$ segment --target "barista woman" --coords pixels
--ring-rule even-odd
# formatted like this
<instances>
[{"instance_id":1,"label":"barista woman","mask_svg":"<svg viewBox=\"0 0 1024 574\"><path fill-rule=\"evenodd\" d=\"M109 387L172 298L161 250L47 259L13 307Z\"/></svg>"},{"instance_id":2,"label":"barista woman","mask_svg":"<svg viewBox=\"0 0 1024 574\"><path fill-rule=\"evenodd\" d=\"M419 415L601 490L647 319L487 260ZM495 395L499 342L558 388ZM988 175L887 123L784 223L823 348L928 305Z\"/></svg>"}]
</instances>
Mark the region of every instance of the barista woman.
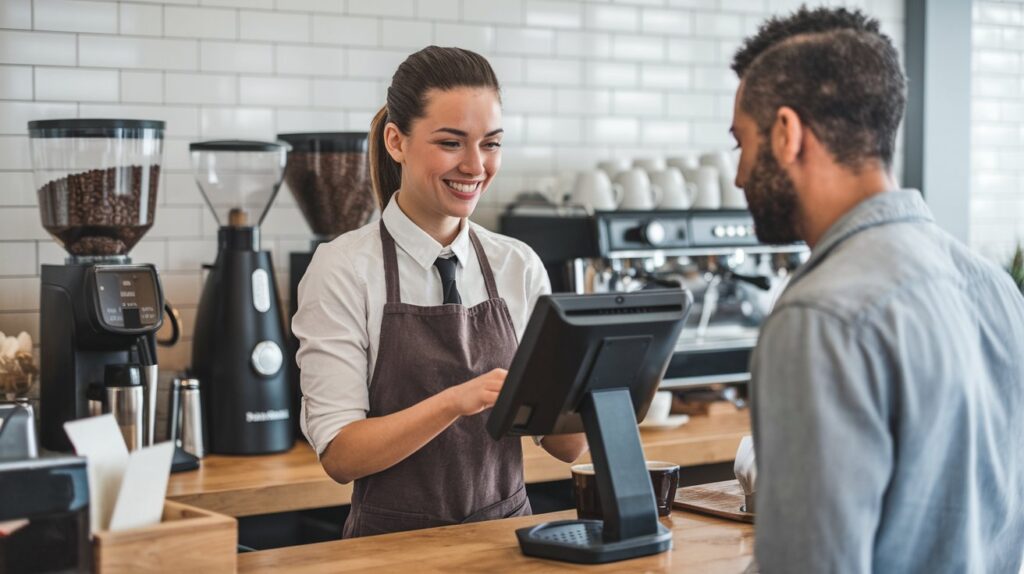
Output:
<instances>
[{"instance_id":1,"label":"barista woman","mask_svg":"<svg viewBox=\"0 0 1024 574\"><path fill-rule=\"evenodd\" d=\"M431 46L408 57L394 74L385 105L372 121L369 146L373 187L382 209L382 219L319 247L299 287L299 305L292 327L300 342L298 361L302 375L302 427L329 475L340 483L355 481L351 513L343 531L346 538L529 514L519 438L492 439L485 430L487 411L495 402L536 298L551 291L546 273L537 255L523 243L488 231L468 220L500 167L502 130L499 84L487 60L467 50ZM540 443L550 454L569 463L586 449L584 435L549 436Z\"/></svg>"}]
</instances>

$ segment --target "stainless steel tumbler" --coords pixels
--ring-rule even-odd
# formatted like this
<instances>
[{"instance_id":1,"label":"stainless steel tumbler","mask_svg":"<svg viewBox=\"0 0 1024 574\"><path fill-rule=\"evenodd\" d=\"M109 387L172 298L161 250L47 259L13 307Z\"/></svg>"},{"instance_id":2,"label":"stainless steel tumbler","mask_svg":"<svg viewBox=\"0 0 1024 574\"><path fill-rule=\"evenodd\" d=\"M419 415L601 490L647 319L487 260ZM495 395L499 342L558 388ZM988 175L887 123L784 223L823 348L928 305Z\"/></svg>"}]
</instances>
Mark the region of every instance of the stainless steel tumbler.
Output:
<instances>
[{"instance_id":1,"label":"stainless steel tumbler","mask_svg":"<svg viewBox=\"0 0 1024 574\"><path fill-rule=\"evenodd\" d=\"M172 390L171 412L169 418L171 422L170 437L182 449L198 458L202 458L205 454L203 431L202 412L200 394L200 383L198 379L174 379Z\"/></svg>"},{"instance_id":2,"label":"stainless steel tumbler","mask_svg":"<svg viewBox=\"0 0 1024 574\"><path fill-rule=\"evenodd\" d=\"M114 416L129 451L134 451L144 447L144 391L141 385L133 386L109 386L105 387L106 395L106 410Z\"/></svg>"},{"instance_id":3,"label":"stainless steel tumbler","mask_svg":"<svg viewBox=\"0 0 1024 574\"><path fill-rule=\"evenodd\" d=\"M157 397L158 379L159 369L157 364L143 365L143 383L145 399L145 444L148 446L155 444L155 432Z\"/></svg>"},{"instance_id":4,"label":"stainless steel tumbler","mask_svg":"<svg viewBox=\"0 0 1024 574\"><path fill-rule=\"evenodd\" d=\"M122 364L120 365L107 365L105 371L104 397L103 412L112 413L130 452L144 447L145 429L145 398L142 369L137 364Z\"/></svg>"}]
</instances>

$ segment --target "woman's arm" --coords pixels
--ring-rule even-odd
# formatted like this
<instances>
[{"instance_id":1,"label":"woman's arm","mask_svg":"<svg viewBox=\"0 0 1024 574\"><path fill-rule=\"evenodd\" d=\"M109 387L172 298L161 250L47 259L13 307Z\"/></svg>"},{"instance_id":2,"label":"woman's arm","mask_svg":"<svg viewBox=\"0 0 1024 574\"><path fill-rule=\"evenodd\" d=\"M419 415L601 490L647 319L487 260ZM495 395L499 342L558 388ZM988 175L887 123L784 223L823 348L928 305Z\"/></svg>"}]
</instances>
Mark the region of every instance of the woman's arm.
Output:
<instances>
[{"instance_id":1,"label":"woman's arm","mask_svg":"<svg viewBox=\"0 0 1024 574\"><path fill-rule=\"evenodd\" d=\"M571 463L577 460L588 448L585 433L576 433L574 434L545 436L541 442L541 446L551 455L560 460L567 463Z\"/></svg>"},{"instance_id":2,"label":"woman's arm","mask_svg":"<svg viewBox=\"0 0 1024 574\"><path fill-rule=\"evenodd\" d=\"M495 369L470 381L447 389L408 408L389 415L369 418L349 423L338 433L321 455L321 463L327 473L336 481L343 484L384 470L400 462L417 451L462 416L472 416L494 405L508 372L503 369Z\"/></svg>"}]
</instances>

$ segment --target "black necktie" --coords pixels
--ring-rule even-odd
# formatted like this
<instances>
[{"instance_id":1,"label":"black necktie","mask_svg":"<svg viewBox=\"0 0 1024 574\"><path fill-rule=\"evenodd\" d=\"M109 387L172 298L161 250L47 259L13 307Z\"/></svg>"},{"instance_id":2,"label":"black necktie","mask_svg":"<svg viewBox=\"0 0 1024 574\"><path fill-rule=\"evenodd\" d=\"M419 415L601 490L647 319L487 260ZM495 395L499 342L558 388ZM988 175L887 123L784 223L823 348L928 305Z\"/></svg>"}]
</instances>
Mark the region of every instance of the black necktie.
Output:
<instances>
[{"instance_id":1,"label":"black necktie","mask_svg":"<svg viewBox=\"0 0 1024 574\"><path fill-rule=\"evenodd\" d=\"M456 256L452 255L449 259L437 258L434 263L438 270L441 280L444 297L443 304L461 304L462 300L456 286L456 269L458 260Z\"/></svg>"}]
</instances>

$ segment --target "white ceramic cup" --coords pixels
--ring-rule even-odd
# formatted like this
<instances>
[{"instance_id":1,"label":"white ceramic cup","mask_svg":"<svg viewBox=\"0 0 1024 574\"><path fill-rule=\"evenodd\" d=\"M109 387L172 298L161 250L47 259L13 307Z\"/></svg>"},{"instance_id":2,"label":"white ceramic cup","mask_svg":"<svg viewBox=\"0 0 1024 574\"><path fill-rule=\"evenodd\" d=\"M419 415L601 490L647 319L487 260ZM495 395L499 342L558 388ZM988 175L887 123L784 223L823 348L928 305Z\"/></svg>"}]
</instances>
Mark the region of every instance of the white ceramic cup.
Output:
<instances>
[{"instance_id":1,"label":"white ceramic cup","mask_svg":"<svg viewBox=\"0 0 1024 574\"><path fill-rule=\"evenodd\" d=\"M700 165L699 158L694 155L686 155L682 156L674 156L666 158L666 163L667 167L674 167L678 169L682 172L684 172L689 169L697 169Z\"/></svg>"},{"instance_id":2,"label":"white ceramic cup","mask_svg":"<svg viewBox=\"0 0 1024 574\"><path fill-rule=\"evenodd\" d=\"M660 188L662 192L662 196L657 209L676 210L685 210L691 206L696 192L696 186L686 182L681 171L673 167L669 167L663 170L650 173L652 184Z\"/></svg>"},{"instance_id":3,"label":"white ceramic cup","mask_svg":"<svg viewBox=\"0 0 1024 574\"><path fill-rule=\"evenodd\" d=\"M598 162L597 167L603 171L612 179L613 179L620 173L631 168L631 161L627 158L615 158L613 159L605 160Z\"/></svg>"},{"instance_id":4,"label":"white ceramic cup","mask_svg":"<svg viewBox=\"0 0 1024 574\"><path fill-rule=\"evenodd\" d=\"M731 155L726 151L715 151L701 154L699 161L700 165L714 167L722 172L727 172L733 169L733 163Z\"/></svg>"},{"instance_id":5,"label":"white ceramic cup","mask_svg":"<svg viewBox=\"0 0 1024 574\"><path fill-rule=\"evenodd\" d=\"M719 207L730 209L743 209L747 207L745 196L742 190L735 186L736 168L732 153L725 150L703 154L700 158L700 165L715 167L719 174L719 185L721 198Z\"/></svg>"},{"instance_id":6,"label":"white ceramic cup","mask_svg":"<svg viewBox=\"0 0 1024 574\"><path fill-rule=\"evenodd\" d=\"M581 171L577 173L571 194L571 199L574 204L585 206L588 212L601 211L609 211L617 209L623 197L623 189L621 185L612 182L607 173L599 169Z\"/></svg>"},{"instance_id":7,"label":"white ceramic cup","mask_svg":"<svg viewBox=\"0 0 1024 574\"><path fill-rule=\"evenodd\" d=\"M719 209L721 206L721 194L718 170L710 166L702 166L693 170L689 170L684 174L687 180L696 186L696 194L692 203L692 208L699 209Z\"/></svg>"},{"instance_id":8,"label":"white ceramic cup","mask_svg":"<svg viewBox=\"0 0 1024 574\"><path fill-rule=\"evenodd\" d=\"M673 395L671 391L658 391L655 395L650 404L644 421L650 423L658 423L666 421L670 415Z\"/></svg>"},{"instance_id":9,"label":"white ceramic cup","mask_svg":"<svg viewBox=\"0 0 1024 574\"><path fill-rule=\"evenodd\" d=\"M547 197L554 205L562 205L567 202L570 198L576 176L575 172L570 171L566 172L561 172L555 175L545 176L536 180L536 184L540 192Z\"/></svg>"},{"instance_id":10,"label":"white ceramic cup","mask_svg":"<svg viewBox=\"0 0 1024 574\"><path fill-rule=\"evenodd\" d=\"M730 181L727 185L721 182L721 208L726 209L745 209L748 207L744 192L741 188L736 187L734 183Z\"/></svg>"},{"instance_id":11,"label":"white ceramic cup","mask_svg":"<svg viewBox=\"0 0 1024 574\"><path fill-rule=\"evenodd\" d=\"M637 158L633 160L632 166L647 171L649 175L655 172L663 170L667 167L665 159L658 157L648 157L646 158Z\"/></svg>"},{"instance_id":12,"label":"white ceramic cup","mask_svg":"<svg viewBox=\"0 0 1024 574\"><path fill-rule=\"evenodd\" d=\"M661 188L652 185L646 171L640 168L632 168L618 174L614 181L623 187L623 196L618 208L626 210L652 210L661 201Z\"/></svg>"}]
</instances>

